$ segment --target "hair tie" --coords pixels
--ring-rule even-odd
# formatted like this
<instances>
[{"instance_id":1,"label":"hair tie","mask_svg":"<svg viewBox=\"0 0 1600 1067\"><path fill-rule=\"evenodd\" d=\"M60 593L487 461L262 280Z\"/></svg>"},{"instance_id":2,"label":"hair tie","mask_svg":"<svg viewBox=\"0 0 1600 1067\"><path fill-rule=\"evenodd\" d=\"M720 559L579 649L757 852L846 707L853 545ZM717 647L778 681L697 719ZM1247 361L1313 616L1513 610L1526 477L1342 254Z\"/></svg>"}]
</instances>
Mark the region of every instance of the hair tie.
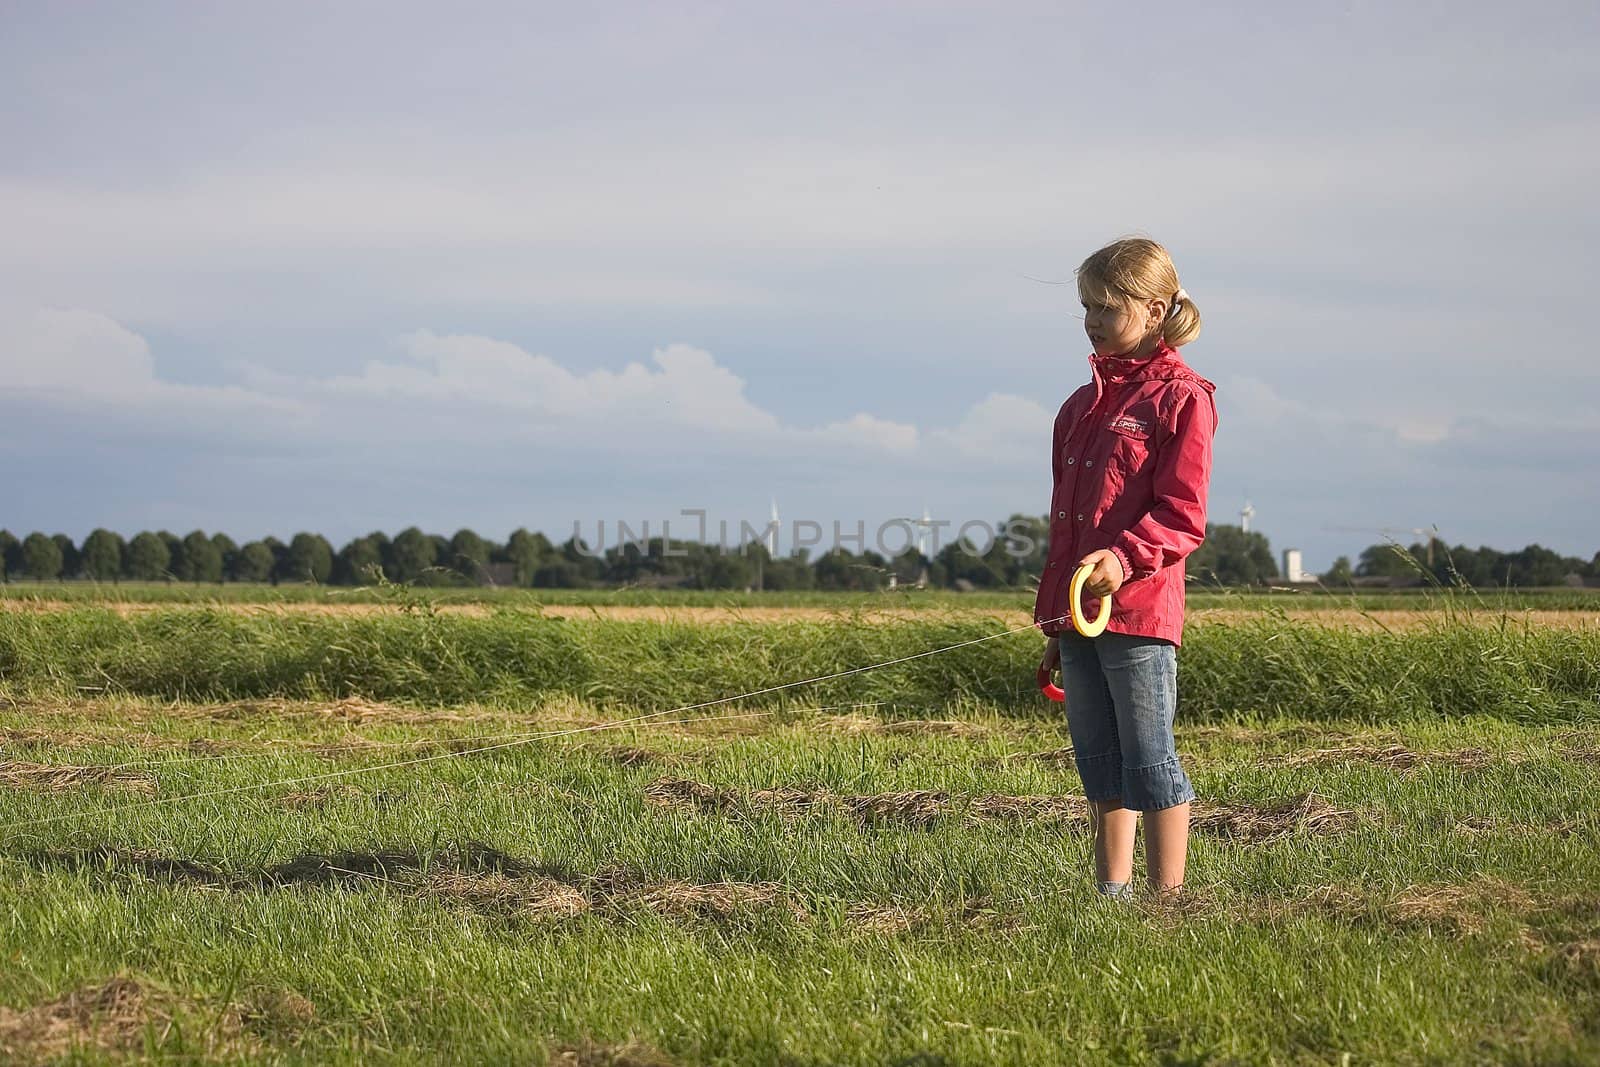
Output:
<instances>
[{"instance_id":1,"label":"hair tie","mask_svg":"<svg viewBox=\"0 0 1600 1067\"><path fill-rule=\"evenodd\" d=\"M1175 314L1178 308L1179 304L1189 299L1188 295L1184 289L1180 287L1175 294L1171 302L1168 313L1169 317Z\"/></svg>"}]
</instances>

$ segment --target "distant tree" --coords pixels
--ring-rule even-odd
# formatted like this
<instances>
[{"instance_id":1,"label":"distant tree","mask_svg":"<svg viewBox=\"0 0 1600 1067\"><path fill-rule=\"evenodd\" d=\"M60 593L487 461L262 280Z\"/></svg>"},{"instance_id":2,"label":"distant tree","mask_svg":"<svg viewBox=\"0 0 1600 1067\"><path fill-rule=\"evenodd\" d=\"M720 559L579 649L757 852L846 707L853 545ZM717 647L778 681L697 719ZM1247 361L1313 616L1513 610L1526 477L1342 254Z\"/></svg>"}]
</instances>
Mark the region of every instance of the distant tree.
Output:
<instances>
[{"instance_id":1,"label":"distant tree","mask_svg":"<svg viewBox=\"0 0 1600 1067\"><path fill-rule=\"evenodd\" d=\"M263 541L248 542L241 547L235 557L233 567L227 576L235 581L255 583L269 581L277 564L272 549Z\"/></svg>"},{"instance_id":2,"label":"distant tree","mask_svg":"<svg viewBox=\"0 0 1600 1067\"><path fill-rule=\"evenodd\" d=\"M913 545L903 550L890 561L890 569L899 584L906 585L914 585L922 576L925 571L931 571L931 562Z\"/></svg>"},{"instance_id":3,"label":"distant tree","mask_svg":"<svg viewBox=\"0 0 1600 1067\"><path fill-rule=\"evenodd\" d=\"M168 563L166 567L166 572L163 576L170 580L178 578L186 569L184 557L182 540L167 530L159 530L156 534L168 550Z\"/></svg>"},{"instance_id":4,"label":"distant tree","mask_svg":"<svg viewBox=\"0 0 1600 1067\"><path fill-rule=\"evenodd\" d=\"M552 560L554 549L549 540L541 533L532 533L520 527L509 536L506 547L507 560L514 566L515 582L520 587L532 586L535 573L539 567Z\"/></svg>"},{"instance_id":5,"label":"distant tree","mask_svg":"<svg viewBox=\"0 0 1600 1067\"><path fill-rule=\"evenodd\" d=\"M787 557L769 559L764 565L762 580L764 589L779 591L788 590L808 590L816 587L816 575L806 559L803 550L795 550Z\"/></svg>"},{"instance_id":6,"label":"distant tree","mask_svg":"<svg viewBox=\"0 0 1600 1067\"><path fill-rule=\"evenodd\" d=\"M463 528L451 538L444 559L450 568L472 584L481 584L485 579L492 546L472 530Z\"/></svg>"},{"instance_id":7,"label":"distant tree","mask_svg":"<svg viewBox=\"0 0 1600 1067\"><path fill-rule=\"evenodd\" d=\"M559 551L560 558L574 565L577 574L581 580L579 584L588 585L598 581L604 572L605 562L596 555L588 544L574 536L561 544Z\"/></svg>"},{"instance_id":8,"label":"distant tree","mask_svg":"<svg viewBox=\"0 0 1600 1067\"><path fill-rule=\"evenodd\" d=\"M843 590L877 590L887 583L887 561L879 554L869 551L857 556L841 548L836 548L822 554L812 566L817 588Z\"/></svg>"},{"instance_id":9,"label":"distant tree","mask_svg":"<svg viewBox=\"0 0 1600 1067\"><path fill-rule=\"evenodd\" d=\"M274 536L269 535L263 538L260 543L272 554L273 562L268 578L273 585L288 576L287 566L288 546Z\"/></svg>"},{"instance_id":10,"label":"distant tree","mask_svg":"<svg viewBox=\"0 0 1600 1067\"><path fill-rule=\"evenodd\" d=\"M222 573L226 576L232 573L234 566L234 562L239 550L238 545L224 533L217 533L211 536L212 545L216 548L222 567Z\"/></svg>"},{"instance_id":11,"label":"distant tree","mask_svg":"<svg viewBox=\"0 0 1600 1067\"><path fill-rule=\"evenodd\" d=\"M1324 583L1333 586L1348 586L1352 582L1354 574L1349 556L1339 556L1330 568L1321 578Z\"/></svg>"},{"instance_id":12,"label":"distant tree","mask_svg":"<svg viewBox=\"0 0 1600 1067\"><path fill-rule=\"evenodd\" d=\"M282 568L282 576L287 580L298 582L326 583L331 575L333 566L333 552L330 544L320 535L302 532L294 535L286 551Z\"/></svg>"},{"instance_id":13,"label":"distant tree","mask_svg":"<svg viewBox=\"0 0 1600 1067\"><path fill-rule=\"evenodd\" d=\"M84 542L82 553L82 569L89 578L99 581L119 582L124 570L126 546L121 536L102 527L91 532Z\"/></svg>"},{"instance_id":14,"label":"distant tree","mask_svg":"<svg viewBox=\"0 0 1600 1067\"><path fill-rule=\"evenodd\" d=\"M57 543L50 537L38 532L28 534L22 544L22 554L23 568L28 577L41 581L56 579L61 576L63 562L61 550Z\"/></svg>"},{"instance_id":15,"label":"distant tree","mask_svg":"<svg viewBox=\"0 0 1600 1067\"><path fill-rule=\"evenodd\" d=\"M378 551L380 556L379 565L386 570L386 576L392 579L395 575L389 570L392 553L392 542L388 535L382 531L375 530L366 535L365 540L369 541ZM370 581L367 577L363 576L361 581Z\"/></svg>"},{"instance_id":16,"label":"distant tree","mask_svg":"<svg viewBox=\"0 0 1600 1067\"><path fill-rule=\"evenodd\" d=\"M1386 577L1400 579L1409 579L1416 576L1426 554L1426 547L1419 544L1407 549L1393 542L1370 545L1362 551L1357 560L1356 575L1362 577Z\"/></svg>"},{"instance_id":17,"label":"distant tree","mask_svg":"<svg viewBox=\"0 0 1600 1067\"><path fill-rule=\"evenodd\" d=\"M136 535L128 544L126 556L127 577L135 580L152 581L167 577L172 555L166 543L158 534L145 531Z\"/></svg>"},{"instance_id":18,"label":"distant tree","mask_svg":"<svg viewBox=\"0 0 1600 1067\"><path fill-rule=\"evenodd\" d=\"M695 584L698 588L715 589L743 589L752 585L754 577L754 561L745 555L737 552L723 552L719 546L713 546L705 553L698 569Z\"/></svg>"},{"instance_id":19,"label":"distant tree","mask_svg":"<svg viewBox=\"0 0 1600 1067\"><path fill-rule=\"evenodd\" d=\"M578 588L589 584L585 577L582 569L578 564L563 558L558 558L539 567L533 576L532 586L543 588Z\"/></svg>"},{"instance_id":20,"label":"distant tree","mask_svg":"<svg viewBox=\"0 0 1600 1067\"><path fill-rule=\"evenodd\" d=\"M417 582L427 570L436 564L439 549L434 539L413 525L396 536L391 547L391 565L394 580L401 582Z\"/></svg>"},{"instance_id":21,"label":"distant tree","mask_svg":"<svg viewBox=\"0 0 1600 1067\"><path fill-rule=\"evenodd\" d=\"M80 575L82 567L81 553L70 537L60 532L51 537L61 554L62 560L60 576L64 578L74 578Z\"/></svg>"},{"instance_id":22,"label":"distant tree","mask_svg":"<svg viewBox=\"0 0 1600 1067\"><path fill-rule=\"evenodd\" d=\"M199 529L187 535L183 540L183 567L180 579L196 583L221 583L224 574L222 556L211 539Z\"/></svg>"},{"instance_id":23,"label":"distant tree","mask_svg":"<svg viewBox=\"0 0 1600 1067\"><path fill-rule=\"evenodd\" d=\"M434 548L432 568L423 572L417 579L418 584L430 586L459 584L459 575L447 566L450 555L450 541L441 535L429 534L428 538L432 543Z\"/></svg>"},{"instance_id":24,"label":"distant tree","mask_svg":"<svg viewBox=\"0 0 1600 1067\"><path fill-rule=\"evenodd\" d=\"M10 576L19 574L22 568L21 555L21 542L8 530L0 530L0 580L7 580Z\"/></svg>"},{"instance_id":25,"label":"distant tree","mask_svg":"<svg viewBox=\"0 0 1600 1067\"><path fill-rule=\"evenodd\" d=\"M1521 587L1546 587L1563 585L1568 575L1579 572L1584 565L1582 561L1565 557L1554 551L1537 544L1531 544L1516 552L1510 553L1507 561L1510 584Z\"/></svg>"},{"instance_id":26,"label":"distant tree","mask_svg":"<svg viewBox=\"0 0 1600 1067\"><path fill-rule=\"evenodd\" d=\"M332 581L338 584L359 585L372 582L375 575L381 575L383 563L382 546L372 535L354 539L341 549L335 559Z\"/></svg>"},{"instance_id":27,"label":"distant tree","mask_svg":"<svg viewBox=\"0 0 1600 1067\"><path fill-rule=\"evenodd\" d=\"M1261 584L1279 576L1268 539L1258 531L1245 532L1240 526L1223 524L1208 524L1205 541L1186 560L1186 573L1203 582L1213 581L1228 586Z\"/></svg>"}]
</instances>

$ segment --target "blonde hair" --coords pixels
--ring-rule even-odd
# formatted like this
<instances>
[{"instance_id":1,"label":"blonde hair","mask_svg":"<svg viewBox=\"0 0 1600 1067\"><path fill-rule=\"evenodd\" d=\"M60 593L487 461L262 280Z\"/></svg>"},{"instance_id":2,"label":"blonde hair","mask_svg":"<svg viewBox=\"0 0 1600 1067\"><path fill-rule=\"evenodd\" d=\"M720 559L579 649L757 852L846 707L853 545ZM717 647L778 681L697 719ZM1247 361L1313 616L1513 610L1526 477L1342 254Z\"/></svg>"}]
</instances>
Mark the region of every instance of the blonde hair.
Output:
<instances>
[{"instance_id":1,"label":"blonde hair","mask_svg":"<svg viewBox=\"0 0 1600 1067\"><path fill-rule=\"evenodd\" d=\"M1197 338L1202 327L1198 307L1187 296L1174 300L1181 288L1176 269L1167 250L1160 244L1147 238L1128 238L1116 241L1092 253L1075 272L1080 298L1086 303L1125 306L1158 299L1168 304L1168 313L1159 326L1160 337L1172 347L1177 348Z\"/></svg>"}]
</instances>

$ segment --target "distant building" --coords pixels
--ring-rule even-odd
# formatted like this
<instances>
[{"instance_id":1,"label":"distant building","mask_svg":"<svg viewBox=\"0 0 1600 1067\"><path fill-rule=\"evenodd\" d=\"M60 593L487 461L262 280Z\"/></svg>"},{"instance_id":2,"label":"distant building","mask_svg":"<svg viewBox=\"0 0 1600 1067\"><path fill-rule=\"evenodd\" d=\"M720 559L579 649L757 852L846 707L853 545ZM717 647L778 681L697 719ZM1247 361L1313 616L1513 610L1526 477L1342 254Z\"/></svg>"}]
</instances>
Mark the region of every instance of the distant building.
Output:
<instances>
[{"instance_id":1,"label":"distant building","mask_svg":"<svg viewBox=\"0 0 1600 1067\"><path fill-rule=\"evenodd\" d=\"M1282 570L1284 579L1290 584L1304 583L1309 580L1303 569L1303 558L1301 550L1292 548L1283 550L1282 557L1283 563Z\"/></svg>"}]
</instances>

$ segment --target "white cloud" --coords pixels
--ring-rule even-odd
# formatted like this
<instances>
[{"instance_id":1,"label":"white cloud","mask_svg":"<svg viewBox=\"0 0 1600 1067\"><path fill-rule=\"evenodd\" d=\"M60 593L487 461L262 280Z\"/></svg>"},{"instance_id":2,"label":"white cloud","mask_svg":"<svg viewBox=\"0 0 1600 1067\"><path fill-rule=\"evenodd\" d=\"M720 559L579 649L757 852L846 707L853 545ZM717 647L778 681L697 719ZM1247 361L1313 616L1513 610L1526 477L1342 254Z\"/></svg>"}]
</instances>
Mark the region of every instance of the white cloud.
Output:
<instances>
[{"instance_id":1,"label":"white cloud","mask_svg":"<svg viewBox=\"0 0 1600 1067\"><path fill-rule=\"evenodd\" d=\"M814 436L820 441L844 444L849 446L862 445L898 454L910 454L916 451L919 443L918 429L913 425L886 420L864 413L859 413L846 420L830 423L814 431Z\"/></svg>"},{"instance_id":2,"label":"white cloud","mask_svg":"<svg viewBox=\"0 0 1600 1067\"><path fill-rule=\"evenodd\" d=\"M1042 456L1047 460L1051 430L1056 412L1032 400L1009 394L992 393L968 410L954 427L937 431L931 436L958 455L983 460L1023 462L1034 465Z\"/></svg>"},{"instance_id":3,"label":"white cloud","mask_svg":"<svg viewBox=\"0 0 1600 1067\"><path fill-rule=\"evenodd\" d=\"M151 351L145 339L104 315L89 311L43 307L33 313L0 317L0 379L7 388L108 396L135 396L157 388Z\"/></svg>"},{"instance_id":4,"label":"white cloud","mask_svg":"<svg viewBox=\"0 0 1600 1067\"><path fill-rule=\"evenodd\" d=\"M236 386L215 387L170 382L159 379L147 340L104 314L84 309L38 308L30 312L0 311L0 390L35 402L154 420L153 424L177 412L204 424L256 414L283 418L302 413L303 407L290 398L269 396Z\"/></svg>"}]
</instances>

